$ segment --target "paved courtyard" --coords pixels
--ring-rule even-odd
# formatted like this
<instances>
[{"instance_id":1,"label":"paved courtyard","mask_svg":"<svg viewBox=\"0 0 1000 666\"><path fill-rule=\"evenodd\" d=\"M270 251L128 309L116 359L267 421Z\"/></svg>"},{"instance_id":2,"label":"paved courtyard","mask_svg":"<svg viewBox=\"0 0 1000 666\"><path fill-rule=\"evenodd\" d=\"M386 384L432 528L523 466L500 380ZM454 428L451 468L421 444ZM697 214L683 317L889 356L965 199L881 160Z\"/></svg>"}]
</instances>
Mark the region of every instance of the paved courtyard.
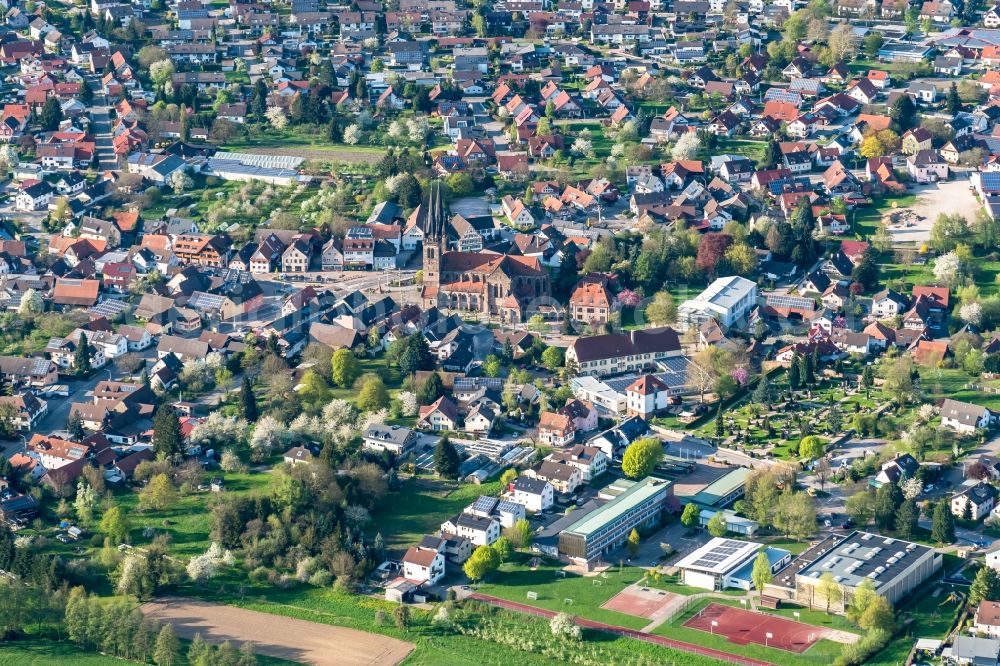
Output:
<instances>
[{"instance_id":1,"label":"paved courtyard","mask_svg":"<svg viewBox=\"0 0 1000 666\"><path fill-rule=\"evenodd\" d=\"M910 189L917 197L915 203L907 208L916 214L917 220L910 219L904 224L888 226L895 245L919 246L929 240L930 232L934 222L941 213L951 214L963 213L971 222L979 205L969 187L969 182L964 173L954 175L953 180L933 184L915 185Z\"/></svg>"}]
</instances>

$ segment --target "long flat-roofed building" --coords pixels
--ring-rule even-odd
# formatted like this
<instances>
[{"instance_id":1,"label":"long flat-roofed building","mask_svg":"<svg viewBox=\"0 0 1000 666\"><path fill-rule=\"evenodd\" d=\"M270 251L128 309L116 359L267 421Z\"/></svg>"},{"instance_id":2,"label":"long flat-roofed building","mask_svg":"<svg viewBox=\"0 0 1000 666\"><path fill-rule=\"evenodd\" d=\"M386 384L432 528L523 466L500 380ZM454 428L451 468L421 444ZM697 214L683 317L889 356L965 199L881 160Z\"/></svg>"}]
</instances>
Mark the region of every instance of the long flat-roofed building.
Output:
<instances>
[{"instance_id":1,"label":"long flat-roofed building","mask_svg":"<svg viewBox=\"0 0 1000 666\"><path fill-rule=\"evenodd\" d=\"M842 590L829 604L830 611L842 612L852 602L855 589L867 578L874 584L876 593L895 604L941 568L944 557L932 548L918 544L864 532L854 532L829 549L795 574L795 600L802 605L827 609L827 600L819 591L819 584L824 574L829 573Z\"/></svg>"},{"instance_id":2,"label":"long flat-roofed building","mask_svg":"<svg viewBox=\"0 0 1000 666\"><path fill-rule=\"evenodd\" d=\"M574 562L588 567L599 559L604 554L624 545L631 530L658 521L672 495L672 483L666 480L650 477L634 483L610 501L591 512L562 531L559 536L559 553Z\"/></svg>"}]
</instances>

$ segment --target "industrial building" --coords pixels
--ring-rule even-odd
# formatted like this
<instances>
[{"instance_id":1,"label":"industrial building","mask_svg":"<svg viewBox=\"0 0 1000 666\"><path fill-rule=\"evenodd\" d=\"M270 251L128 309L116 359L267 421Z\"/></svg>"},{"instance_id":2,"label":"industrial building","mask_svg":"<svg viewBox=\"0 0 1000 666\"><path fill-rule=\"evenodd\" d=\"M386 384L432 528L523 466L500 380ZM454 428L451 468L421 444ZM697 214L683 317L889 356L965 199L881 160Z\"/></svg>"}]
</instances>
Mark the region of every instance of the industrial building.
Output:
<instances>
[{"instance_id":1,"label":"industrial building","mask_svg":"<svg viewBox=\"0 0 1000 666\"><path fill-rule=\"evenodd\" d=\"M683 302L677 310L678 324L683 327L700 326L709 320L715 319L727 329L733 327L737 322L746 317L757 304L758 292L756 283L738 276L716 278L698 297Z\"/></svg>"}]
</instances>

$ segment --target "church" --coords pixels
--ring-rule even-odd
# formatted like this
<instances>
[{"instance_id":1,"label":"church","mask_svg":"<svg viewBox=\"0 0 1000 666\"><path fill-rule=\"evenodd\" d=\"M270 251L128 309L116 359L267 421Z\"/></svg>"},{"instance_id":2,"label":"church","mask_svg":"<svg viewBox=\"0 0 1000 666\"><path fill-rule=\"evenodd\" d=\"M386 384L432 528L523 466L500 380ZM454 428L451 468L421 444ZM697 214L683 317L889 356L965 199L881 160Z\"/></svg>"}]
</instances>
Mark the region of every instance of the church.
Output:
<instances>
[{"instance_id":1,"label":"church","mask_svg":"<svg viewBox=\"0 0 1000 666\"><path fill-rule=\"evenodd\" d=\"M530 316L529 312L542 305L550 305L550 286L548 273L537 258L484 252L449 251L446 213L440 182L434 179L430 186L428 195L418 214L422 219L423 243L423 285L421 297L423 308L436 307L453 311L486 313L490 316L498 316L505 323L520 323Z\"/></svg>"}]
</instances>

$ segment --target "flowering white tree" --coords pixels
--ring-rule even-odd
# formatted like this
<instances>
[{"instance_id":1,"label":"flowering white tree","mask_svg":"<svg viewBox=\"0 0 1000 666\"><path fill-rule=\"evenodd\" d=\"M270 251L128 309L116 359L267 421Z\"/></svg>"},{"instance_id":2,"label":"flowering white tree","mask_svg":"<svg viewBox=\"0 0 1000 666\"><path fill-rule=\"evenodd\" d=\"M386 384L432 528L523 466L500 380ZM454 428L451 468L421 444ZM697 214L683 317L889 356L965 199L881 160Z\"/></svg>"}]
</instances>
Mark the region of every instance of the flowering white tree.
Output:
<instances>
[{"instance_id":1,"label":"flowering white tree","mask_svg":"<svg viewBox=\"0 0 1000 666\"><path fill-rule=\"evenodd\" d=\"M393 138L400 138L403 134L405 129L402 121L397 119L392 122L389 126L387 131L389 136Z\"/></svg>"},{"instance_id":2,"label":"flowering white tree","mask_svg":"<svg viewBox=\"0 0 1000 666\"><path fill-rule=\"evenodd\" d=\"M6 172L19 165L19 159L17 149L13 146L8 144L1 148L0 149L0 171Z\"/></svg>"},{"instance_id":3,"label":"flowering white tree","mask_svg":"<svg viewBox=\"0 0 1000 666\"><path fill-rule=\"evenodd\" d=\"M923 485L921 481L915 477L907 480L902 487L902 493L905 499L915 499L920 496L923 490Z\"/></svg>"},{"instance_id":4,"label":"flowering white tree","mask_svg":"<svg viewBox=\"0 0 1000 666\"><path fill-rule=\"evenodd\" d=\"M233 444L243 441L247 437L248 425L245 420L234 417L228 417L219 411L213 411L205 420L194 427L189 438L192 444L197 445Z\"/></svg>"},{"instance_id":5,"label":"flowering white tree","mask_svg":"<svg viewBox=\"0 0 1000 666\"><path fill-rule=\"evenodd\" d=\"M388 177L385 181L385 186L388 193L395 195L398 190L400 185L409 174L403 173L399 173Z\"/></svg>"},{"instance_id":6,"label":"flowering white tree","mask_svg":"<svg viewBox=\"0 0 1000 666\"><path fill-rule=\"evenodd\" d=\"M22 317L26 317L32 315L41 313L44 309L44 303L41 294L35 289L29 288L23 292L18 309L18 314Z\"/></svg>"},{"instance_id":7,"label":"flowering white tree","mask_svg":"<svg viewBox=\"0 0 1000 666\"><path fill-rule=\"evenodd\" d=\"M306 441L320 439L325 429L324 425L319 417L309 415L302 413L297 416L287 427L293 441Z\"/></svg>"},{"instance_id":8,"label":"flowering white tree","mask_svg":"<svg viewBox=\"0 0 1000 666\"><path fill-rule=\"evenodd\" d=\"M672 149L672 156L674 160L688 160L696 158L701 148L701 141L695 132L687 132L680 137Z\"/></svg>"},{"instance_id":9,"label":"flowering white tree","mask_svg":"<svg viewBox=\"0 0 1000 666\"><path fill-rule=\"evenodd\" d=\"M220 470L227 472L240 472L244 470L245 466L233 448L226 448L222 453L220 459Z\"/></svg>"},{"instance_id":10,"label":"flowering white tree","mask_svg":"<svg viewBox=\"0 0 1000 666\"><path fill-rule=\"evenodd\" d=\"M189 577L196 582L201 582L215 577L222 565L232 565L235 559L229 550L224 550L217 542L213 542L209 547L206 552L191 559L186 568Z\"/></svg>"},{"instance_id":11,"label":"flowering white tree","mask_svg":"<svg viewBox=\"0 0 1000 666\"><path fill-rule=\"evenodd\" d=\"M959 312L960 318L967 323L975 326L979 326L982 320L982 307L980 303L973 301L962 305Z\"/></svg>"},{"instance_id":12,"label":"flowering white tree","mask_svg":"<svg viewBox=\"0 0 1000 666\"><path fill-rule=\"evenodd\" d=\"M926 423L935 417L939 411L935 405L928 403L920 406L917 412L918 420Z\"/></svg>"},{"instance_id":13,"label":"flowering white tree","mask_svg":"<svg viewBox=\"0 0 1000 666\"><path fill-rule=\"evenodd\" d=\"M559 613L550 620L550 630L555 637L578 640L582 637L582 631L580 626L576 624L573 616L567 613Z\"/></svg>"},{"instance_id":14,"label":"flowering white tree","mask_svg":"<svg viewBox=\"0 0 1000 666\"><path fill-rule=\"evenodd\" d=\"M288 120L286 112L282 108L274 106L267 109L265 116L273 128L278 130L282 130L286 128L288 124Z\"/></svg>"},{"instance_id":15,"label":"flowering white tree","mask_svg":"<svg viewBox=\"0 0 1000 666\"><path fill-rule=\"evenodd\" d=\"M179 195L188 189L193 186L193 181L184 170L176 170L170 176L170 185L176 195Z\"/></svg>"},{"instance_id":16,"label":"flowering white tree","mask_svg":"<svg viewBox=\"0 0 1000 666\"><path fill-rule=\"evenodd\" d=\"M572 152L582 156L592 157L594 153L592 142L588 139L581 137L575 140L571 148Z\"/></svg>"},{"instance_id":17,"label":"flowering white tree","mask_svg":"<svg viewBox=\"0 0 1000 666\"><path fill-rule=\"evenodd\" d=\"M323 408L323 418L328 428L336 428L348 424L353 424L355 419L354 410L353 406L349 401L341 399L334 399Z\"/></svg>"},{"instance_id":18,"label":"flowering white tree","mask_svg":"<svg viewBox=\"0 0 1000 666\"><path fill-rule=\"evenodd\" d=\"M351 124L344 129L343 136L343 140L345 144L351 145L355 145L360 141L362 132L360 127L356 124Z\"/></svg>"},{"instance_id":19,"label":"flowering white tree","mask_svg":"<svg viewBox=\"0 0 1000 666\"><path fill-rule=\"evenodd\" d=\"M407 391L403 391L398 394L398 398L400 405L400 411L403 416L412 416L417 414L419 407L416 395L412 392Z\"/></svg>"},{"instance_id":20,"label":"flowering white tree","mask_svg":"<svg viewBox=\"0 0 1000 666\"><path fill-rule=\"evenodd\" d=\"M357 430L359 432L364 432L373 425L380 425L386 423L389 417L388 409L382 409L376 412L369 412L364 414L358 419Z\"/></svg>"},{"instance_id":21,"label":"flowering white tree","mask_svg":"<svg viewBox=\"0 0 1000 666\"><path fill-rule=\"evenodd\" d=\"M414 118L409 120L407 126L409 136L409 140L415 143L423 143L429 130L429 126L426 120L422 118L418 119Z\"/></svg>"},{"instance_id":22,"label":"flowering white tree","mask_svg":"<svg viewBox=\"0 0 1000 666\"><path fill-rule=\"evenodd\" d=\"M152 63L149 67L149 72L151 80L157 85L164 85L168 83L175 70L173 63L170 59L164 59Z\"/></svg>"},{"instance_id":23,"label":"flowering white tree","mask_svg":"<svg viewBox=\"0 0 1000 666\"><path fill-rule=\"evenodd\" d=\"M958 282L961 271L961 262L955 252L949 252L937 258L933 268L933 272L936 280L949 286L954 286Z\"/></svg>"},{"instance_id":24,"label":"flowering white tree","mask_svg":"<svg viewBox=\"0 0 1000 666\"><path fill-rule=\"evenodd\" d=\"M265 457L271 454L274 449L288 441L288 431L284 424L273 416L267 415L258 421L249 442L254 454L260 457Z\"/></svg>"}]
</instances>

